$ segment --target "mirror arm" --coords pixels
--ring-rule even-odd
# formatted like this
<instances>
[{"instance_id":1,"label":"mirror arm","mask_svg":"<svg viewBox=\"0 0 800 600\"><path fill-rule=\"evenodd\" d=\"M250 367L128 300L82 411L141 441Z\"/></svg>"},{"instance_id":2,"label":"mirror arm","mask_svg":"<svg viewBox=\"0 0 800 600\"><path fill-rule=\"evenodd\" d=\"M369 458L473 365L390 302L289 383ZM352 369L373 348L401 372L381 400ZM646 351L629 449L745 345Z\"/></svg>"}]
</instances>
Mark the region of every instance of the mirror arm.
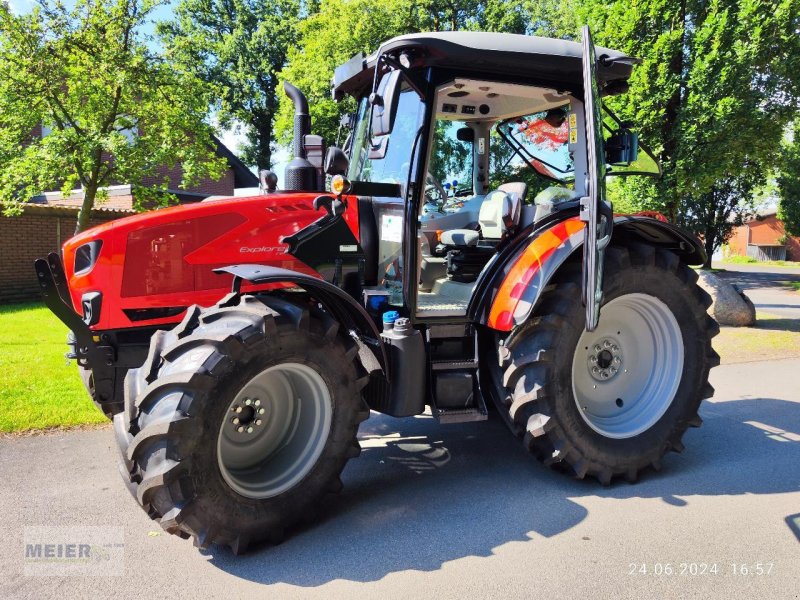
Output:
<instances>
[{"instance_id":1,"label":"mirror arm","mask_svg":"<svg viewBox=\"0 0 800 600\"><path fill-rule=\"evenodd\" d=\"M384 60L383 47L382 43L378 50L373 77L372 89L369 98L370 107L367 125L368 144L370 147L374 146L371 132L375 105L373 99L377 97L377 92L379 80L378 74L379 74L381 62Z\"/></svg>"}]
</instances>

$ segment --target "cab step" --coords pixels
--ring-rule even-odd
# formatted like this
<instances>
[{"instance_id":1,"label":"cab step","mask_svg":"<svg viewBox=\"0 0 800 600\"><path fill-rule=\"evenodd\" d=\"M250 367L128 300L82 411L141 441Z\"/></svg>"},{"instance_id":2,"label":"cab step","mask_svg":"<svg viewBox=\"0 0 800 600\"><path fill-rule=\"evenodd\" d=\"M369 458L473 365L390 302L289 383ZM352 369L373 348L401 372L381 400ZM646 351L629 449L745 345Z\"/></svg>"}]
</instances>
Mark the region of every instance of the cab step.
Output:
<instances>
[{"instance_id":1,"label":"cab step","mask_svg":"<svg viewBox=\"0 0 800 600\"><path fill-rule=\"evenodd\" d=\"M476 333L471 324L457 324L455 325L432 325L427 332L427 341L430 358L430 378L431 386L429 403L434 417L442 424L480 421L488 419L486 407L481 395L478 377L479 361L478 363Z\"/></svg>"}]
</instances>

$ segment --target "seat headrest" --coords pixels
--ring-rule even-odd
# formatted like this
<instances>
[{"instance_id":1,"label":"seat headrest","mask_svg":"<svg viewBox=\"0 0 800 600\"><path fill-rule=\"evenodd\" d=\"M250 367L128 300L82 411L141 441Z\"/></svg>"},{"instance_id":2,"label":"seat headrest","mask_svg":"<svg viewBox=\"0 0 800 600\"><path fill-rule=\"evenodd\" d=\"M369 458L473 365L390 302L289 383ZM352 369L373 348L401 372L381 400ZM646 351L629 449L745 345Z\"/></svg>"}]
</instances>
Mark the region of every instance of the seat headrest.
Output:
<instances>
[{"instance_id":1,"label":"seat headrest","mask_svg":"<svg viewBox=\"0 0 800 600\"><path fill-rule=\"evenodd\" d=\"M510 182L498 186L498 190L503 191L511 195L516 195L520 204L524 204L527 195L528 187L525 182Z\"/></svg>"},{"instance_id":2,"label":"seat headrest","mask_svg":"<svg viewBox=\"0 0 800 600\"><path fill-rule=\"evenodd\" d=\"M512 229L518 224L521 211L521 203L519 197L516 193L512 194L499 189L489 193L485 198L481 206L479 218L483 239L501 239L508 230Z\"/></svg>"}]
</instances>

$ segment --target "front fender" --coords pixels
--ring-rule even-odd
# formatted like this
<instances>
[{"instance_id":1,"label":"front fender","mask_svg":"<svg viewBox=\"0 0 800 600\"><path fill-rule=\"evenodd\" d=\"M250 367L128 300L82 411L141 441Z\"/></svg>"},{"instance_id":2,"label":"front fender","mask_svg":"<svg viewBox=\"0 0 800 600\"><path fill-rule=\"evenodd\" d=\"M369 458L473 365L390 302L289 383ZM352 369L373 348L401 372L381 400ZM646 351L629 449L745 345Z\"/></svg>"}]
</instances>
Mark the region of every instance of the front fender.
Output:
<instances>
[{"instance_id":1,"label":"front fender","mask_svg":"<svg viewBox=\"0 0 800 600\"><path fill-rule=\"evenodd\" d=\"M490 292L484 295L487 300L482 307L477 307L472 319L497 331L508 332L528 319L537 303L542 292L557 271L572 254L583 245L585 237L585 224L576 216L534 231L523 245L500 265L495 266L490 285ZM646 243L674 252L679 255L682 261L689 265L704 264L706 257L705 251L699 240L692 234L678 227L654 218L632 215L615 217L611 243L631 242Z\"/></svg>"},{"instance_id":2,"label":"front fender","mask_svg":"<svg viewBox=\"0 0 800 600\"><path fill-rule=\"evenodd\" d=\"M351 296L338 287L324 280L299 272L281 268L255 264L240 264L214 269L215 273L227 273L234 276L234 293L238 295L242 280L258 285L277 283L289 283L304 290L324 307L347 331L356 333L359 338L372 353L388 379L387 356L378 328L364 308Z\"/></svg>"}]
</instances>

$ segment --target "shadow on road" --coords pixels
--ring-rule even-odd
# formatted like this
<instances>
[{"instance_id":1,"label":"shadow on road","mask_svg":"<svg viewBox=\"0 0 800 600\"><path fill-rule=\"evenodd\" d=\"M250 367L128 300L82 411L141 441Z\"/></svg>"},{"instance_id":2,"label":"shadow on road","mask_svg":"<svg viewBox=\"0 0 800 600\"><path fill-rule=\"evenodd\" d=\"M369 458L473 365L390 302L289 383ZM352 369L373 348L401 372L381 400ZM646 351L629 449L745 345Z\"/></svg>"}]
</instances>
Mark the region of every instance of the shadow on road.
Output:
<instances>
[{"instance_id":1,"label":"shadow on road","mask_svg":"<svg viewBox=\"0 0 800 600\"><path fill-rule=\"evenodd\" d=\"M489 556L497 546L515 541L524 542L537 536L551 537L566 532L588 516L580 499L595 496L614 499L655 498L679 508L692 503L692 496L767 494L797 491L800 478L800 416L797 403L776 399L749 399L705 404L701 412L705 420L703 427L686 433L686 453L668 456L660 473L648 472L636 486L621 482L605 489L593 481L579 481L547 469L530 458L497 418L485 423L439 427L431 418L397 420L375 415L362 426L363 455L349 464L344 474L345 490L320 521L294 535L286 543L237 558L224 549L211 548L210 564L241 578L267 584L281 582L310 588L338 579L369 583L401 570L437 571L446 562L468 556Z\"/></svg>"},{"instance_id":2,"label":"shadow on road","mask_svg":"<svg viewBox=\"0 0 800 600\"><path fill-rule=\"evenodd\" d=\"M779 331L800 332L800 319L784 318L759 318L753 328L759 329Z\"/></svg>"},{"instance_id":3,"label":"shadow on road","mask_svg":"<svg viewBox=\"0 0 800 600\"><path fill-rule=\"evenodd\" d=\"M738 271L732 270L714 272L717 276L744 289L759 288L768 288L789 290L789 282L800 281L800 274L793 273L759 272Z\"/></svg>"}]
</instances>

